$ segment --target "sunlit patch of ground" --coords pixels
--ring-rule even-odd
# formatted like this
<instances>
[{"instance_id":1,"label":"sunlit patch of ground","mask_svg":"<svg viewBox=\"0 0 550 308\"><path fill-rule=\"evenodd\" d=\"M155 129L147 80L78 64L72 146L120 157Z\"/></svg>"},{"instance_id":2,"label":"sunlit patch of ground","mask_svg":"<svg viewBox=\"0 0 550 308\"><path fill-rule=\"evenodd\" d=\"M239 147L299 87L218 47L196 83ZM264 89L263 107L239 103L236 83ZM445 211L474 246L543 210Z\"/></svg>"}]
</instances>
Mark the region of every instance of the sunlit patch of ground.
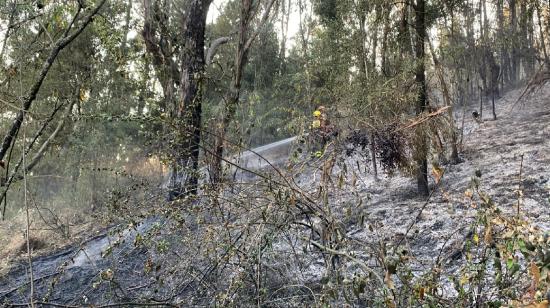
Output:
<instances>
[{"instance_id":1,"label":"sunlit patch of ground","mask_svg":"<svg viewBox=\"0 0 550 308\"><path fill-rule=\"evenodd\" d=\"M31 236L29 241L31 250L31 257L47 255L60 248L78 241L90 235L91 230L98 228L100 224L92 222L92 219L81 210L68 208L62 210L60 214L54 215L53 212L46 211L30 210L30 232ZM21 211L9 219L4 221L0 221L0 275L6 270L12 262L17 262L28 256L27 252L26 229L26 213Z\"/></svg>"}]
</instances>

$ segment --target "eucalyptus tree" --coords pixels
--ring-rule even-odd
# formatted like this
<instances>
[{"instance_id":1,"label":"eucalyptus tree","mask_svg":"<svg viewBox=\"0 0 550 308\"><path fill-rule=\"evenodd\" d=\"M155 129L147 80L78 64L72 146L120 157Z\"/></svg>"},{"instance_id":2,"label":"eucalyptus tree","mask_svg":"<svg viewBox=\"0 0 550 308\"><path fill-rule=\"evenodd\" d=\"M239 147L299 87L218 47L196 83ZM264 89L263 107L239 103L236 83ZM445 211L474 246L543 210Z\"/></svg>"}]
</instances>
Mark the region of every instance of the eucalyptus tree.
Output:
<instances>
[{"instance_id":1,"label":"eucalyptus tree","mask_svg":"<svg viewBox=\"0 0 550 308\"><path fill-rule=\"evenodd\" d=\"M419 85L420 89L415 109L417 115L419 115L426 110L428 106L427 95L425 60L425 46L427 34L426 17L426 8L427 8L425 0L417 0L414 7L415 13L415 31L416 29L415 55L417 60L415 77L416 81ZM421 195L428 196L429 192L427 174L427 167L428 163L427 158L427 142L422 135L422 132L418 132L419 137L415 156L417 164L417 170L416 172L418 191Z\"/></svg>"},{"instance_id":2,"label":"eucalyptus tree","mask_svg":"<svg viewBox=\"0 0 550 308\"><path fill-rule=\"evenodd\" d=\"M162 87L164 98L164 109L174 126L175 132L169 132L171 146L166 150L170 152L171 166L169 184L169 199L173 200L182 196L196 193L199 176L198 172L201 137L202 105L205 77L205 41L206 19L212 0L157 1L143 0L144 24L142 33L148 54L152 57L156 75Z\"/></svg>"},{"instance_id":3,"label":"eucalyptus tree","mask_svg":"<svg viewBox=\"0 0 550 308\"><path fill-rule=\"evenodd\" d=\"M212 164L211 169L211 178L212 182L217 183L221 180L222 170L222 161L224 154L224 145L230 124L233 119L237 109L241 92L241 84L245 67L251 47L266 23L270 15L273 6L277 0L270 0L266 2L261 16L256 29L252 29L252 22L262 9L262 2L258 0L255 4L250 0L240 0L241 11L237 33L237 47L234 58L234 64L232 68L232 76L229 88L222 101L222 113L218 119L219 126L216 130L216 134Z\"/></svg>"}]
</instances>

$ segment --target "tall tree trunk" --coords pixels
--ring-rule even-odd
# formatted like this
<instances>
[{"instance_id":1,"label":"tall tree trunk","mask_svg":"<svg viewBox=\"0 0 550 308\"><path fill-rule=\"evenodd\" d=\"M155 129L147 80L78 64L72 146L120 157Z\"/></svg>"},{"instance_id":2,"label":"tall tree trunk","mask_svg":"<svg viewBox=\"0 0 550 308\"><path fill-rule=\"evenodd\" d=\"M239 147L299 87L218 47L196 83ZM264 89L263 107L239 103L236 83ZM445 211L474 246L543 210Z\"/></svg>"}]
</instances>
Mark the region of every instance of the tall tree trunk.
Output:
<instances>
[{"instance_id":1,"label":"tall tree trunk","mask_svg":"<svg viewBox=\"0 0 550 308\"><path fill-rule=\"evenodd\" d=\"M534 4L527 4L526 5L524 1L525 15L525 28L526 36L525 38L526 42L525 46L526 50L525 55L525 70L526 76L532 76L535 72L535 65L537 62L537 53L535 49L535 42L534 19Z\"/></svg>"},{"instance_id":2,"label":"tall tree trunk","mask_svg":"<svg viewBox=\"0 0 550 308\"><path fill-rule=\"evenodd\" d=\"M359 48L357 48L357 56L359 63L360 74L359 79L363 86L367 85L369 74L367 64L368 60L366 44L367 40L366 22L367 14L367 10L365 6L355 8L359 22L359 28L361 41L359 43ZM370 150L372 167L375 181L378 180L378 172L376 154L375 134L371 130L370 137ZM378 28L377 26L373 35L373 51L370 70L372 75L375 71L376 51L376 44L378 33ZM378 5L376 9L381 9Z\"/></svg>"},{"instance_id":3,"label":"tall tree trunk","mask_svg":"<svg viewBox=\"0 0 550 308\"><path fill-rule=\"evenodd\" d=\"M538 1L537 1L535 5L536 5L537 20L539 25L540 38L540 42L543 53L544 58L546 66L550 66L550 60L547 51L545 37L545 30L542 18L541 19L540 9L540 5Z\"/></svg>"},{"instance_id":4,"label":"tall tree trunk","mask_svg":"<svg viewBox=\"0 0 550 308\"><path fill-rule=\"evenodd\" d=\"M224 151L224 143L229 130L229 126L235 114L238 104L240 96L242 74L247 61L249 49L265 23L266 23L275 0L270 0L266 7L258 27L252 34L250 30L255 11L259 11L259 8L255 8L252 0L241 0L241 11L239 31L239 38L234 63L232 79L228 93L223 101L223 112L221 118L218 122L220 126L215 137L215 146L211 169L210 179L212 183L216 184L221 181L222 173L222 163ZM255 5L261 5L260 2Z\"/></svg>"},{"instance_id":5,"label":"tall tree trunk","mask_svg":"<svg viewBox=\"0 0 550 308\"><path fill-rule=\"evenodd\" d=\"M519 54L518 45L520 40L517 34L517 15L516 0L510 0L509 2L510 16L511 14L510 23L510 34L512 38L511 51L511 82L514 83L518 81L519 75L519 64L520 66L519 59L520 55Z\"/></svg>"},{"instance_id":6,"label":"tall tree trunk","mask_svg":"<svg viewBox=\"0 0 550 308\"><path fill-rule=\"evenodd\" d=\"M179 68L174 58L175 49L171 45L172 40L169 36L169 20L164 9L159 7L159 2L155 2L151 5L150 0L144 0L144 5L145 20L142 34L144 39L147 51L152 57L156 72L163 89L164 103L162 107L170 116L182 134L174 141L174 145L166 150L171 153L172 163L170 167L170 176L167 184L168 188L168 200L174 200L186 195L195 195L198 188L198 176L199 149L201 138L202 92L202 84L204 77L205 56L204 51L204 42L207 13L212 0L195 0L187 7L181 23L182 27L182 42ZM179 86L180 98L175 96L175 88Z\"/></svg>"},{"instance_id":7,"label":"tall tree trunk","mask_svg":"<svg viewBox=\"0 0 550 308\"><path fill-rule=\"evenodd\" d=\"M374 75L376 71L376 65L377 55L378 43L379 21L381 16L380 13L380 6L376 6L375 8L376 12L375 11L376 19L375 26L372 32L372 51L370 63L370 75ZM364 27L365 23L363 21L363 26L362 30L365 34L366 36L366 30ZM365 14L366 16L366 11Z\"/></svg>"},{"instance_id":8,"label":"tall tree trunk","mask_svg":"<svg viewBox=\"0 0 550 308\"><path fill-rule=\"evenodd\" d=\"M481 61L479 69L483 89L480 91L480 95L482 96L487 94L487 55L488 51L487 42L487 16L485 10L486 9L485 0L481 0L479 6L480 16L479 20L480 28L480 48L479 52L481 56ZM480 108L480 114L482 114L482 108Z\"/></svg>"},{"instance_id":9,"label":"tall tree trunk","mask_svg":"<svg viewBox=\"0 0 550 308\"><path fill-rule=\"evenodd\" d=\"M282 35L281 40L281 48L279 54L280 59L280 63L279 74L281 75L285 73L286 69L286 60L285 62L286 54L286 45L288 33L288 29L291 6L292 0L281 0L281 6L280 4L281 12L281 31ZM288 6L285 4L288 3Z\"/></svg>"},{"instance_id":10,"label":"tall tree trunk","mask_svg":"<svg viewBox=\"0 0 550 308\"><path fill-rule=\"evenodd\" d=\"M409 27L409 0L406 0L403 2L403 6L401 10L401 17L399 28L399 40L401 47L401 56L402 58L406 55L414 52L411 45L411 41Z\"/></svg>"},{"instance_id":11,"label":"tall tree trunk","mask_svg":"<svg viewBox=\"0 0 550 308\"><path fill-rule=\"evenodd\" d=\"M392 8L387 5L383 5L382 7L384 11L384 26L382 43L381 54L381 70L383 75L388 76L389 72L388 73L387 53L388 37L390 30L391 21L390 18L391 9Z\"/></svg>"},{"instance_id":12,"label":"tall tree trunk","mask_svg":"<svg viewBox=\"0 0 550 308\"><path fill-rule=\"evenodd\" d=\"M415 47L417 63L415 80L420 85L420 91L416 105L416 114L419 115L427 109L427 92L425 70L425 49L426 29L425 18L426 14L425 7L425 0L417 0L415 8L415 14L416 42ZM417 143L416 147L417 179L418 190L419 194L425 196L429 195L427 172L427 151L428 143L419 125L417 128Z\"/></svg>"},{"instance_id":13,"label":"tall tree trunk","mask_svg":"<svg viewBox=\"0 0 550 308\"><path fill-rule=\"evenodd\" d=\"M205 65L204 42L205 38L206 18L211 0L194 0L188 8L183 20L183 49L181 67L180 87L181 93L176 112L176 116L185 132L182 142L176 145L177 155L173 168L170 186L169 199L172 200L188 194L192 195L196 194L198 187L198 169L201 135L201 127L203 84Z\"/></svg>"},{"instance_id":14,"label":"tall tree trunk","mask_svg":"<svg viewBox=\"0 0 550 308\"><path fill-rule=\"evenodd\" d=\"M456 164L459 162L458 149L458 139L456 125L454 118L454 104L451 98L450 92L446 82L440 62L436 55L431 40L427 39L429 43L431 55L433 60L436 72L442 89L445 105L450 107L448 111L448 117L451 128L451 154L450 159L451 163Z\"/></svg>"},{"instance_id":15,"label":"tall tree trunk","mask_svg":"<svg viewBox=\"0 0 550 308\"><path fill-rule=\"evenodd\" d=\"M501 88L504 88L504 83L508 81L508 75L507 75L509 63L508 62L508 58L506 48L504 42L502 41L504 37L505 33L504 28L504 23L503 0L497 0L496 3L498 30L499 44L500 60L500 68L501 72L500 76Z\"/></svg>"}]
</instances>

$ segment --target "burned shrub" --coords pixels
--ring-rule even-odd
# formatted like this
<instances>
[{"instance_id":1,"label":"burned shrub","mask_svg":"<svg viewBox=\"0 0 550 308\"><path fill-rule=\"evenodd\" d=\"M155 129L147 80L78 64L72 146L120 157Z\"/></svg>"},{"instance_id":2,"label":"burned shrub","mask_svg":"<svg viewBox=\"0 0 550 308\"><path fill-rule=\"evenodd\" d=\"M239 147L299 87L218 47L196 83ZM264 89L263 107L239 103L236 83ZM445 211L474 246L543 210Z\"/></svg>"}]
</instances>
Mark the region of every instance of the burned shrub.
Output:
<instances>
[{"instance_id":1,"label":"burned shrub","mask_svg":"<svg viewBox=\"0 0 550 308\"><path fill-rule=\"evenodd\" d=\"M369 133L365 130L352 130L346 138L345 147L347 157L352 155L359 149L362 154L366 153L365 151L369 143Z\"/></svg>"},{"instance_id":2,"label":"burned shrub","mask_svg":"<svg viewBox=\"0 0 550 308\"><path fill-rule=\"evenodd\" d=\"M407 148L407 138L398 130L396 125L388 125L374 133L375 149L381 165L386 172L390 172L393 171L399 167L405 165L407 160L406 156Z\"/></svg>"},{"instance_id":3,"label":"burned shrub","mask_svg":"<svg viewBox=\"0 0 550 308\"><path fill-rule=\"evenodd\" d=\"M356 153L367 156L372 148L368 146L374 141L374 149L376 156L384 169L384 171L389 172L393 171L399 167L406 165L407 159L407 137L399 130L397 125L388 125L372 133L366 130L353 130L347 135L345 145L345 152L348 157Z\"/></svg>"}]
</instances>

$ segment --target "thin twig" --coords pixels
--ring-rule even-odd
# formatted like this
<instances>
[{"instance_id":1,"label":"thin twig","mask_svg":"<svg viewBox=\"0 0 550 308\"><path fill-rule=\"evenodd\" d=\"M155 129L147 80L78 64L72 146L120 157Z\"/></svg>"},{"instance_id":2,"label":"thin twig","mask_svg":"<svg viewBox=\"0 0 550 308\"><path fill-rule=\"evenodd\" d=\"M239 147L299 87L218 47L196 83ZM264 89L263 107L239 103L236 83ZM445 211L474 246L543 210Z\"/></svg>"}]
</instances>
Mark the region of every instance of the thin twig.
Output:
<instances>
[{"instance_id":1,"label":"thin twig","mask_svg":"<svg viewBox=\"0 0 550 308\"><path fill-rule=\"evenodd\" d=\"M520 213L520 206L522 194L522 172L523 166L524 154L521 154L521 158L520 165L519 173L518 192L517 211L517 216L519 219Z\"/></svg>"},{"instance_id":2,"label":"thin twig","mask_svg":"<svg viewBox=\"0 0 550 308\"><path fill-rule=\"evenodd\" d=\"M23 125L23 144L22 142L23 152L22 156L23 162L23 167L24 173L23 171L24 194L24 201L26 216L26 237L27 255L29 267L30 275L30 293L31 307L33 308L35 307L33 302L34 296L34 278L32 262L30 242L30 218L28 200L27 195L27 191L26 162L25 144L26 142L26 127L27 126ZM26 120L24 116L23 121Z\"/></svg>"},{"instance_id":3,"label":"thin twig","mask_svg":"<svg viewBox=\"0 0 550 308\"><path fill-rule=\"evenodd\" d=\"M319 249L332 254L342 256L354 262L358 265L364 270L368 273L373 275L383 288L388 291L383 279L378 273L373 270L363 261L347 253L327 247L317 242L306 237L302 237L302 241L303 240L310 243Z\"/></svg>"}]
</instances>

